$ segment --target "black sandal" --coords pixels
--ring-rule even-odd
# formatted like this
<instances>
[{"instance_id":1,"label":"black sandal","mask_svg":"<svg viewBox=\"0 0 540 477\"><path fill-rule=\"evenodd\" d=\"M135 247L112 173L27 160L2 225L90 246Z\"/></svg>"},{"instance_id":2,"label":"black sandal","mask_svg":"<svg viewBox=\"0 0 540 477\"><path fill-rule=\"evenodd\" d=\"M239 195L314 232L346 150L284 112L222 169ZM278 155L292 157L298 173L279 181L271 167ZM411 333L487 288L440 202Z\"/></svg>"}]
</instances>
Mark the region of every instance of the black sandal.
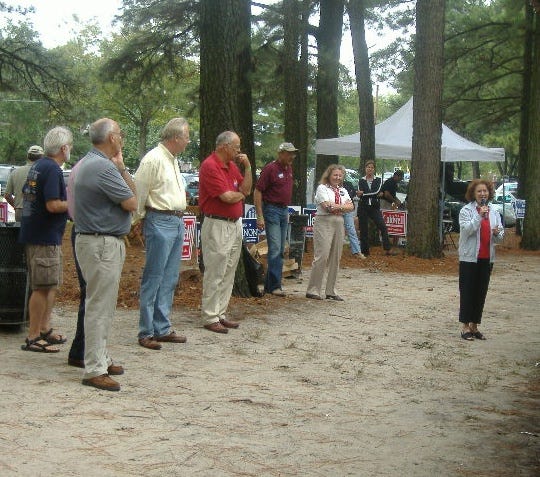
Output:
<instances>
[{"instance_id":1,"label":"black sandal","mask_svg":"<svg viewBox=\"0 0 540 477\"><path fill-rule=\"evenodd\" d=\"M25 351L39 352L48 353L55 353L60 351L60 349L50 349L50 346L54 346L53 345L40 337L31 340L26 338L24 345L21 345L21 349Z\"/></svg>"},{"instance_id":2,"label":"black sandal","mask_svg":"<svg viewBox=\"0 0 540 477\"><path fill-rule=\"evenodd\" d=\"M479 331L478 330L474 332L473 333L474 338L481 340L486 340L485 336Z\"/></svg>"},{"instance_id":3,"label":"black sandal","mask_svg":"<svg viewBox=\"0 0 540 477\"><path fill-rule=\"evenodd\" d=\"M472 341L474 340L475 336L472 332L468 331L469 332L461 332L461 338L465 340Z\"/></svg>"},{"instance_id":4,"label":"black sandal","mask_svg":"<svg viewBox=\"0 0 540 477\"><path fill-rule=\"evenodd\" d=\"M44 340L49 344L64 344L67 340L68 339L60 334L59 334L55 336L52 335L53 331L53 328L51 328L46 332L40 332L40 336L42 340Z\"/></svg>"}]
</instances>

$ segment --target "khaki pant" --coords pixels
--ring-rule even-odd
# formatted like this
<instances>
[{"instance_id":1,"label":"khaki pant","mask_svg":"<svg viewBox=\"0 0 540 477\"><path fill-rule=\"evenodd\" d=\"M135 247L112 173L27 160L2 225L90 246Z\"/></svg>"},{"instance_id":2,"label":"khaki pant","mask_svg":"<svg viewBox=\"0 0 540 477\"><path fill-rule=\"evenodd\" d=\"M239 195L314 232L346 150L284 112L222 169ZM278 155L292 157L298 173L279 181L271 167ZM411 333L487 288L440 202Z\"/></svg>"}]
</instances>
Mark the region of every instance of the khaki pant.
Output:
<instances>
[{"instance_id":1,"label":"khaki pant","mask_svg":"<svg viewBox=\"0 0 540 477\"><path fill-rule=\"evenodd\" d=\"M107 341L113 318L115 313L120 279L125 257L125 245L123 239L111 236L82 235L78 234L75 243L76 254L86 285L86 297L84 322L85 342L85 367L84 380L107 373L107 368L112 362L107 353Z\"/></svg>"},{"instance_id":2,"label":"khaki pant","mask_svg":"<svg viewBox=\"0 0 540 477\"><path fill-rule=\"evenodd\" d=\"M201 238L204 266L203 287L201 309L202 317L208 324L218 322L220 318L224 318L231 296L235 274L242 247L242 221L230 222L206 217L203 222L201 230Z\"/></svg>"},{"instance_id":3,"label":"khaki pant","mask_svg":"<svg viewBox=\"0 0 540 477\"><path fill-rule=\"evenodd\" d=\"M326 268L328 268L328 272L325 290L325 295L337 295L335 287L343 245L344 235L344 222L342 215L318 215L315 219L313 233L314 255L309 283L306 293L325 297L321 294L323 286L323 279Z\"/></svg>"}]
</instances>

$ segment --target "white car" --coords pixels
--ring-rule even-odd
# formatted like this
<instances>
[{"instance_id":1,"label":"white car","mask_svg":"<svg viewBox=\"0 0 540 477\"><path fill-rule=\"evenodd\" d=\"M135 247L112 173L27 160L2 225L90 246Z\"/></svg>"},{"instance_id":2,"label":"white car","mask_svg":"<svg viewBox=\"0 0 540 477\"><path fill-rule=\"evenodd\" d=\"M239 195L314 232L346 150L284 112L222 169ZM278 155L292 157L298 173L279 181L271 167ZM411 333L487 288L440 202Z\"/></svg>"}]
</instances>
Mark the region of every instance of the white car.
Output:
<instances>
[{"instance_id":1,"label":"white car","mask_svg":"<svg viewBox=\"0 0 540 477\"><path fill-rule=\"evenodd\" d=\"M504 193L505 195L509 193L514 194L517 192L518 186L518 182L506 182L508 183L501 184L495 191L495 196L502 196L503 194L503 185L504 187Z\"/></svg>"},{"instance_id":2,"label":"white car","mask_svg":"<svg viewBox=\"0 0 540 477\"><path fill-rule=\"evenodd\" d=\"M502 220L504 227L511 227L516 225L517 220L514 207L512 203L509 202L503 203L501 199L500 201L495 198L491 203L491 207L501 215Z\"/></svg>"}]
</instances>

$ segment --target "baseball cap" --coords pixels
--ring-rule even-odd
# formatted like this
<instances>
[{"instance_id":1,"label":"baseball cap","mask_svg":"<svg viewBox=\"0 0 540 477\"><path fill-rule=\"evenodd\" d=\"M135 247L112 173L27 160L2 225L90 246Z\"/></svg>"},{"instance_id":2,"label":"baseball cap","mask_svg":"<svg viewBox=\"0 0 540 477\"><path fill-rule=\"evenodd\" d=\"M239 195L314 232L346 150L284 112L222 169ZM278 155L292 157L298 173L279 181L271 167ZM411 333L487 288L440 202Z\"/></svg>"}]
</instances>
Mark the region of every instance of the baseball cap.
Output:
<instances>
[{"instance_id":1,"label":"baseball cap","mask_svg":"<svg viewBox=\"0 0 540 477\"><path fill-rule=\"evenodd\" d=\"M44 151L42 147L38 145L32 145L28 150L27 154L31 154L35 155L44 154Z\"/></svg>"},{"instance_id":2,"label":"baseball cap","mask_svg":"<svg viewBox=\"0 0 540 477\"><path fill-rule=\"evenodd\" d=\"M287 152L297 152L298 150L293 144L289 142L284 142L286 143L281 143L278 148L278 152L286 151Z\"/></svg>"}]
</instances>

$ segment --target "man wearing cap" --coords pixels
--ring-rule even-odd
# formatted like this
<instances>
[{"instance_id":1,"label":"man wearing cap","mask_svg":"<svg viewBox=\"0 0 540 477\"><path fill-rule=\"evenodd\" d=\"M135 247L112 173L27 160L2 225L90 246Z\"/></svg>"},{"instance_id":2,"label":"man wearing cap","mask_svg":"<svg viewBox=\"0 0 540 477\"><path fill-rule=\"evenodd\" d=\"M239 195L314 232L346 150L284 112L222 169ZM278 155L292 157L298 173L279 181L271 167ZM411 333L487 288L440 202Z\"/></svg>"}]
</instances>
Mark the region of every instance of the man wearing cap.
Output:
<instances>
[{"instance_id":1,"label":"man wearing cap","mask_svg":"<svg viewBox=\"0 0 540 477\"><path fill-rule=\"evenodd\" d=\"M177 343L186 343L186 337L175 332L171 327L170 317L174 293L179 277L184 231L183 215L186 208L186 194L176 156L184 151L189 142L189 127L185 118L173 118L166 124L161 133L161 142L144 156L134 176L138 194L138 208L133 221L143 220L143 229L145 241L145 265L141 281L138 341L141 346L154 350L161 350L162 342Z\"/></svg>"},{"instance_id":2,"label":"man wearing cap","mask_svg":"<svg viewBox=\"0 0 540 477\"><path fill-rule=\"evenodd\" d=\"M259 230L265 229L268 247L267 264L267 270L265 282L265 292L278 296L285 296L281 282L282 277L283 259L285 248L289 217L288 208L292 198L293 174L292 163L298 150L292 143L284 142L278 148L278 158L264 167L257 182L254 194L254 199L257 216L257 226Z\"/></svg>"},{"instance_id":3,"label":"man wearing cap","mask_svg":"<svg viewBox=\"0 0 540 477\"><path fill-rule=\"evenodd\" d=\"M28 149L27 156L27 163L23 166L14 169L9 175L4 196L6 200L15 210L15 218L16 222L20 222L22 217L22 211L24 199L22 189L26 181L28 173L33 163L37 160L43 157L44 153L42 147L38 145L33 145Z\"/></svg>"},{"instance_id":4,"label":"man wearing cap","mask_svg":"<svg viewBox=\"0 0 540 477\"><path fill-rule=\"evenodd\" d=\"M235 273L242 249L242 223L240 219L243 215L243 203L246 197L251 194L252 184L251 166L248 156L241 152L239 135L232 131L224 131L217 136L215 151L202 162L199 173L199 202L204 218L201 228L201 240L204 264L203 288L201 304L201 314L204 321L204 328L216 333L228 333L228 328L238 328L239 324L226 318L226 314L234 283ZM239 171L239 166L243 168L244 175Z\"/></svg>"}]
</instances>

